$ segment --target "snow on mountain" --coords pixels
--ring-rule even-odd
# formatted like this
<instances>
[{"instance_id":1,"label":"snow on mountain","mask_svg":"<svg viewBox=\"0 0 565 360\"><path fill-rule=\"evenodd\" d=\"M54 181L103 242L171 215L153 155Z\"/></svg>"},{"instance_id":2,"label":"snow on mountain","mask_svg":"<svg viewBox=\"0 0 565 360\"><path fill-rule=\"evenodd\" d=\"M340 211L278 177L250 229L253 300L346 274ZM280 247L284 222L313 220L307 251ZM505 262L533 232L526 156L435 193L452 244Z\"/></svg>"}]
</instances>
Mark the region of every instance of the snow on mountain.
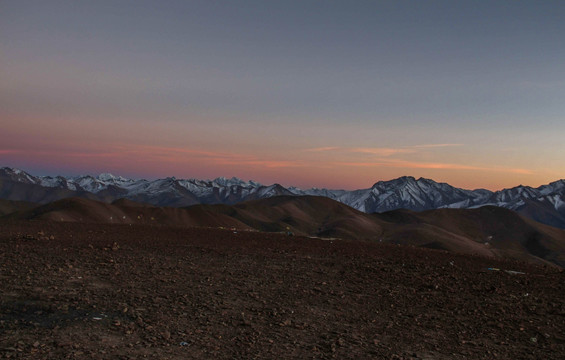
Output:
<instances>
[{"instance_id":1,"label":"snow on mountain","mask_svg":"<svg viewBox=\"0 0 565 360\"><path fill-rule=\"evenodd\" d=\"M549 184L540 186L538 189L541 195L545 195L544 196L553 194L558 193L564 193L565 191L565 180L559 180Z\"/></svg>"},{"instance_id":2,"label":"snow on mountain","mask_svg":"<svg viewBox=\"0 0 565 360\"><path fill-rule=\"evenodd\" d=\"M272 184L274 185L266 186L262 186L258 188L256 194L254 194L256 199L257 198L266 198L275 196L288 195L295 195L287 189L278 184Z\"/></svg>"},{"instance_id":3,"label":"snow on mountain","mask_svg":"<svg viewBox=\"0 0 565 360\"><path fill-rule=\"evenodd\" d=\"M57 188L68 189L74 191L78 190L77 189L76 185L65 178L61 176L52 177L48 176L41 176L43 177L38 177L39 181L39 185L46 187Z\"/></svg>"},{"instance_id":4,"label":"snow on mountain","mask_svg":"<svg viewBox=\"0 0 565 360\"><path fill-rule=\"evenodd\" d=\"M124 188L137 181L121 177L116 177L110 174L100 174L99 176L94 177L90 175L86 175L75 177L67 177L67 178L59 176L55 178L45 177L40 177L43 186L60 187L65 187L72 190L81 190L96 193L108 189L108 187L113 186Z\"/></svg>"},{"instance_id":5,"label":"snow on mountain","mask_svg":"<svg viewBox=\"0 0 565 360\"><path fill-rule=\"evenodd\" d=\"M39 184L40 182L39 178L31 175L22 170L14 168L6 167L0 168L0 175L3 177L16 182L31 184Z\"/></svg>"},{"instance_id":6,"label":"snow on mountain","mask_svg":"<svg viewBox=\"0 0 565 360\"><path fill-rule=\"evenodd\" d=\"M510 189L506 189L499 191L495 192L488 201L494 203L510 203L515 201L518 199L534 199L540 197L541 195L540 191L536 189L529 187L520 185Z\"/></svg>"},{"instance_id":7,"label":"snow on mountain","mask_svg":"<svg viewBox=\"0 0 565 360\"><path fill-rule=\"evenodd\" d=\"M249 186L249 184L239 178L233 177L230 179L228 179L224 177L219 177L210 182L218 187L222 187L241 186Z\"/></svg>"},{"instance_id":8,"label":"snow on mountain","mask_svg":"<svg viewBox=\"0 0 565 360\"><path fill-rule=\"evenodd\" d=\"M224 177L220 177L213 180L209 180L187 179L177 180L178 184L193 194L204 203L223 203L232 204L241 201L256 192L256 191L263 186L259 183L252 181L247 182L235 177L228 179Z\"/></svg>"},{"instance_id":9,"label":"snow on mountain","mask_svg":"<svg viewBox=\"0 0 565 360\"><path fill-rule=\"evenodd\" d=\"M336 200L341 196L348 191L342 190L331 190L323 188L323 189L316 188L312 188L304 190L296 187L290 187L286 189L293 194L298 196L302 196L306 195L327 197Z\"/></svg>"},{"instance_id":10,"label":"snow on mountain","mask_svg":"<svg viewBox=\"0 0 565 360\"><path fill-rule=\"evenodd\" d=\"M555 209L558 210L565 210L565 201L564 201L562 196L560 195L552 195L554 196L549 196L548 199L554 206Z\"/></svg>"},{"instance_id":11,"label":"snow on mountain","mask_svg":"<svg viewBox=\"0 0 565 360\"><path fill-rule=\"evenodd\" d=\"M479 199L484 196L483 192L476 192L456 188L444 183L438 183L432 180L422 178L418 179L408 176L388 181L380 181L373 185L370 189L364 190L358 190L342 194L337 200L347 204L359 210L367 212L380 212L402 208L414 210L425 210L448 206L456 203L458 207L472 205Z\"/></svg>"}]
</instances>

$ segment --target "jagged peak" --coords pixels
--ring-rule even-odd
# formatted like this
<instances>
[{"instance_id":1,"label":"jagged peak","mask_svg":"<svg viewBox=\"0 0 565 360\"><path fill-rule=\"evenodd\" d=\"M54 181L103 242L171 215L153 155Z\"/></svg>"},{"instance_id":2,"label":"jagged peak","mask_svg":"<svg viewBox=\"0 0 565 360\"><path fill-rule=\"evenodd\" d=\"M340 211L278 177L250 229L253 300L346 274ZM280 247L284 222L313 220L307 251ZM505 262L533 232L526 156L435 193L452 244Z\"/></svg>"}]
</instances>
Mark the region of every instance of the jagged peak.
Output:
<instances>
[{"instance_id":1,"label":"jagged peak","mask_svg":"<svg viewBox=\"0 0 565 360\"><path fill-rule=\"evenodd\" d=\"M565 186L565 179L562 179L554 181L546 185L542 185L542 187L545 186Z\"/></svg>"},{"instance_id":2,"label":"jagged peak","mask_svg":"<svg viewBox=\"0 0 565 360\"><path fill-rule=\"evenodd\" d=\"M390 180L393 181L416 181L415 177L411 176L402 176L396 179Z\"/></svg>"},{"instance_id":3,"label":"jagged peak","mask_svg":"<svg viewBox=\"0 0 565 360\"><path fill-rule=\"evenodd\" d=\"M63 176L68 180L77 181L92 180L96 180L96 177L86 174L82 174L84 175L72 176Z\"/></svg>"},{"instance_id":4,"label":"jagged peak","mask_svg":"<svg viewBox=\"0 0 565 360\"><path fill-rule=\"evenodd\" d=\"M119 178L118 177L110 173L102 173L97 176L97 178L98 180L105 181L113 180L117 178Z\"/></svg>"},{"instance_id":5,"label":"jagged peak","mask_svg":"<svg viewBox=\"0 0 565 360\"><path fill-rule=\"evenodd\" d=\"M7 167L2 167L1 170L15 174L27 174L26 172L22 170L17 168Z\"/></svg>"},{"instance_id":6,"label":"jagged peak","mask_svg":"<svg viewBox=\"0 0 565 360\"><path fill-rule=\"evenodd\" d=\"M411 176L402 176L397 178L389 180L384 181L382 180L375 183L372 187L387 187L393 185L393 186L397 186L398 184L405 185L424 181L428 181L435 182L432 180L422 178L416 179L415 177Z\"/></svg>"},{"instance_id":7,"label":"jagged peak","mask_svg":"<svg viewBox=\"0 0 565 360\"><path fill-rule=\"evenodd\" d=\"M420 183L424 182L425 183L442 184L446 184L448 183L438 182L432 179L421 177L417 179L416 182Z\"/></svg>"},{"instance_id":8,"label":"jagged peak","mask_svg":"<svg viewBox=\"0 0 565 360\"><path fill-rule=\"evenodd\" d=\"M38 180L38 178L22 170L17 168L7 167L3 167L1 170L8 176L14 180L19 181L23 179L28 182L31 183L36 183Z\"/></svg>"},{"instance_id":9,"label":"jagged peak","mask_svg":"<svg viewBox=\"0 0 565 360\"><path fill-rule=\"evenodd\" d=\"M215 179L211 181L211 183L223 186L235 186L233 185L248 187L248 186L255 187L259 187L263 185L259 183L252 180L248 181L245 181L235 176L230 178L225 177L221 177L215 178Z\"/></svg>"}]
</instances>

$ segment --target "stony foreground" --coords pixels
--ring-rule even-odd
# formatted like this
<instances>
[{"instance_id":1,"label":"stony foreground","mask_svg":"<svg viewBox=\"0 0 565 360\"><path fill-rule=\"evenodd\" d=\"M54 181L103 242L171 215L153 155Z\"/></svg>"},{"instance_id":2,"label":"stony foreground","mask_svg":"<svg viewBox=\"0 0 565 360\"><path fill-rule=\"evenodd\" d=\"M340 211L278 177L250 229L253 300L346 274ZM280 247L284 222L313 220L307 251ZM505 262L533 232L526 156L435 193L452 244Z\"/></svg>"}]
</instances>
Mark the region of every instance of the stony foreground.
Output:
<instances>
[{"instance_id":1,"label":"stony foreground","mask_svg":"<svg viewBox=\"0 0 565 360\"><path fill-rule=\"evenodd\" d=\"M203 228L183 229L144 226L18 222L0 224L0 358L31 359L255 359L297 358L336 359L565 359L565 273L557 269L414 248L335 240L323 240L262 233Z\"/></svg>"}]
</instances>

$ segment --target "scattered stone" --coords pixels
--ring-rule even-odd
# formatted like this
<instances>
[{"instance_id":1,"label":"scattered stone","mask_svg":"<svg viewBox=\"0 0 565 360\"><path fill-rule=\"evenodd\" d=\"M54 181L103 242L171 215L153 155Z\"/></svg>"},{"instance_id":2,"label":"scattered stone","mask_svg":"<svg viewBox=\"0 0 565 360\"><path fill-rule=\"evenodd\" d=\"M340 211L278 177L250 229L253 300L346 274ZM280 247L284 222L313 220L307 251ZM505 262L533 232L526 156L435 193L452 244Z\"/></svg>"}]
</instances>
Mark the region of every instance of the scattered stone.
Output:
<instances>
[{"instance_id":1,"label":"scattered stone","mask_svg":"<svg viewBox=\"0 0 565 360\"><path fill-rule=\"evenodd\" d=\"M122 225L77 224L41 225L58 242L26 241L23 234L37 234L40 225L32 223L14 230L2 223L2 231L21 235L8 237L0 235L0 358L36 359L223 358L343 358L456 359L490 358L509 359L562 359L565 352L565 339L562 333L562 317L565 313L563 274L552 269L477 257L466 257L438 251L421 253L421 249L339 241L332 243L296 236L292 238L240 231L237 236L228 231L209 229L171 229L155 224L139 228ZM488 266L525 272L517 276L483 271Z\"/></svg>"}]
</instances>

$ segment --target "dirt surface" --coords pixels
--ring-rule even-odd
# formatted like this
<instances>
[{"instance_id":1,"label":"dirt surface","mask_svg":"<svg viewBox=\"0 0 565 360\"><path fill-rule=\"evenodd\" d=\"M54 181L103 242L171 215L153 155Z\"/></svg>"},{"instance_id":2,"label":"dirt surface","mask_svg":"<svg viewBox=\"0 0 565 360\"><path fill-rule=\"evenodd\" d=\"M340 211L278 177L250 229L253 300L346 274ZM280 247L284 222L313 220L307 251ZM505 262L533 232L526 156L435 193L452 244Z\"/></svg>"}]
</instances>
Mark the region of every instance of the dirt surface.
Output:
<instances>
[{"instance_id":1,"label":"dirt surface","mask_svg":"<svg viewBox=\"0 0 565 360\"><path fill-rule=\"evenodd\" d=\"M70 223L17 222L0 224L0 358L35 359L278 359L282 358L311 359L565 359L565 273L559 269L416 248L351 241L323 240L272 234L200 228L180 229L151 226L105 225ZM503 270L519 271L526 274L507 273Z\"/></svg>"}]
</instances>

